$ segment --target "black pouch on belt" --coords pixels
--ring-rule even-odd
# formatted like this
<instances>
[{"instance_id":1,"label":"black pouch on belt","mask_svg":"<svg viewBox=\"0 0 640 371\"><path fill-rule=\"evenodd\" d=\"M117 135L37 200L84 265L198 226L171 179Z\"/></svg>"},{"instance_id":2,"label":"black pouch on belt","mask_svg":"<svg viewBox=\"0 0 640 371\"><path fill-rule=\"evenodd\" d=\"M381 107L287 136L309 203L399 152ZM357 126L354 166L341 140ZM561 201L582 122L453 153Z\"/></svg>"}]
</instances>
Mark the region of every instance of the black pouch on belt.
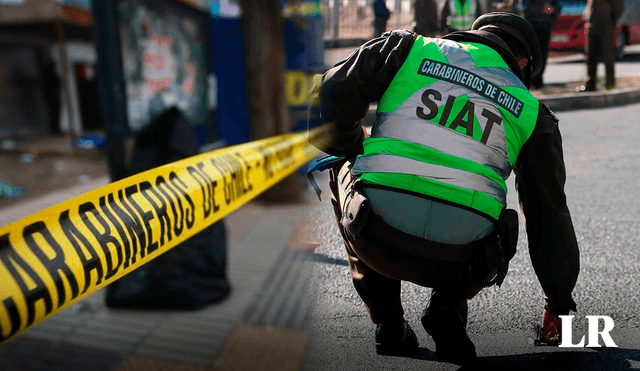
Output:
<instances>
[{"instance_id":1,"label":"black pouch on belt","mask_svg":"<svg viewBox=\"0 0 640 371\"><path fill-rule=\"evenodd\" d=\"M497 275L493 281L496 285L501 286L508 272L509 263L516 253L517 243L519 228L517 211L505 208L501 213L499 219L496 223L496 230L500 247L502 251L502 262L498 266Z\"/></svg>"},{"instance_id":2,"label":"black pouch on belt","mask_svg":"<svg viewBox=\"0 0 640 371\"><path fill-rule=\"evenodd\" d=\"M362 230L369 220L370 204L366 197L355 185L350 196L346 199L340 223L346 231L353 237L357 236Z\"/></svg>"},{"instance_id":3,"label":"black pouch on belt","mask_svg":"<svg viewBox=\"0 0 640 371\"><path fill-rule=\"evenodd\" d=\"M488 287L496 284L500 287L508 272L509 263L516 253L519 226L518 221L518 215L516 211L511 209L504 209L499 218L494 225L494 232L485 238L486 242L474 249L474 255L470 265L470 277L476 284ZM492 269L497 269L496 275L487 283L483 285L479 283Z\"/></svg>"},{"instance_id":4,"label":"black pouch on belt","mask_svg":"<svg viewBox=\"0 0 640 371\"><path fill-rule=\"evenodd\" d=\"M519 229L518 212L512 209L504 209L501 214L498 222L503 224L503 236L501 236L501 241L504 257L507 263L515 256L516 251Z\"/></svg>"}]
</instances>

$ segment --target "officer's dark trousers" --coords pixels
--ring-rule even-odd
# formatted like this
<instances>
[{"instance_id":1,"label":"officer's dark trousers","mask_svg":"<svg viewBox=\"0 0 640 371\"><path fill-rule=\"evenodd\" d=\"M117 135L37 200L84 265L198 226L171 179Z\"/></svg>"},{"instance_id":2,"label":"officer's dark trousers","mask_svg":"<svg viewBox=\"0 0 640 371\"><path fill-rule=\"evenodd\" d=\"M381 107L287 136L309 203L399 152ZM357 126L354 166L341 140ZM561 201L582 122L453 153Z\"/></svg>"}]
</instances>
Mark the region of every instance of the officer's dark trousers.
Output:
<instances>
[{"instance_id":1,"label":"officer's dark trousers","mask_svg":"<svg viewBox=\"0 0 640 371\"><path fill-rule=\"evenodd\" d=\"M585 84L586 90L596 90L597 82L597 68L600 56L605 64L605 77L606 75L605 85L607 89L613 88L615 85L614 66L615 62L615 47L613 43L613 35L614 27L612 22L600 22L596 23L585 23L585 29L586 41L585 50L587 57L587 80Z\"/></svg>"},{"instance_id":2,"label":"officer's dark trousers","mask_svg":"<svg viewBox=\"0 0 640 371\"><path fill-rule=\"evenodd\" d=\"M457 305L461 311L466 312L467 300L475 296L483 287L471 283L468 276L469 265L465 262L454 262L429 259L411 254L370 236L366 225L356 238L346 232L340 223L344 203L353 185L354 180L349 173L350 163L349 161L336 172L332 170L330 174L330 186L332 194L332 204L345 245L349 260L349 267L353 283L357 292L366 306L373 323L397 321L403 318L404 312L401 300L401 281L409 281L424 287L430 287L449 296ZM480 282L485 284L495 275L496 269L486 273L486 278Z\"/></svg>"}]
</instances>

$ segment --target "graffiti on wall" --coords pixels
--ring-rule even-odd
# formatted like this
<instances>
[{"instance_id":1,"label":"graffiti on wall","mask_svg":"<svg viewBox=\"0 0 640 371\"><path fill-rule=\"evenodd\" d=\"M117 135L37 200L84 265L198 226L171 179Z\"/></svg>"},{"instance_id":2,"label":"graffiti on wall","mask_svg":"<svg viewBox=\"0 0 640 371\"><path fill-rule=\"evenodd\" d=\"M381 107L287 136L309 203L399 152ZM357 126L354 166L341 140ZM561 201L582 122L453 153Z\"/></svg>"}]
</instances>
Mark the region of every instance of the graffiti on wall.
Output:
<instances>
[{"instance_id":1,"label":"graffiti on wall","mask_svg":"<svg viewBox=\"0 0 640 371\"><path fill-rule=\"evenodd\" d=\"M134 131L142 130L153 119L172 107L178 107L189 121L195 126L207 124L207 89L205 44L206 40L205 28L198 18L171 1L131 0L122 0L118 7L124 76L126 88L129 127Z\"/></svg>"}]
</instances>

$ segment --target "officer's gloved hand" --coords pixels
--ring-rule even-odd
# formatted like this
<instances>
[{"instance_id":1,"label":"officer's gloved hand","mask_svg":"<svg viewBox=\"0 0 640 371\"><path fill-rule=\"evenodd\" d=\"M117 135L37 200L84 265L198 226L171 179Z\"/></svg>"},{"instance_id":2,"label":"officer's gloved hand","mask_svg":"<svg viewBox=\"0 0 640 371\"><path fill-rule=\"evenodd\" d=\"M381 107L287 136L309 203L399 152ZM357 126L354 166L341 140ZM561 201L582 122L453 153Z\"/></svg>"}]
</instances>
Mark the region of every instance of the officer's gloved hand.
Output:
<instances>
[{"instance_id":1,"label":"officer's gloved hand","mask_svg":"<svg viewBox=\"0 0 640 371\"><path fill-rule=\"evenodd\" d=\"M560 317L556 316L549 312L545 309L543 313L542 332L539 340L549 345L556 345L560 343L562 339L561 336L562 321Z\"/></svg>"}]
</instances>

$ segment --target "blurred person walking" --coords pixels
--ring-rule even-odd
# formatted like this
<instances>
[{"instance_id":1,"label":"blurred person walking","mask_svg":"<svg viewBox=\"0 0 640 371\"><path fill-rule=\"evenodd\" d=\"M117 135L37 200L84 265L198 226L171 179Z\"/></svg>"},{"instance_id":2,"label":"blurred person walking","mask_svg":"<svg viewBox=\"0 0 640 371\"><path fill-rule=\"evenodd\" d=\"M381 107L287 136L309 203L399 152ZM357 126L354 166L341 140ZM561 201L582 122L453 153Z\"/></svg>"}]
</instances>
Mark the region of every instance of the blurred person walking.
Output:
<instances>
[{"instance_id":1,"label":"blurred person walking","mask_svg":"<svg viewBox=\"0 0 640 371\"><path fill-rule=\"evenodd\" d=\"M430 37L435 36L438 30L438 8L435 0L414 0L413 4L414 14L414 25L413 31L420 35Z\"/></svg>"},{"instance_id":2,"label":"blurred person walking","mask_svg":"<svg viewBox=\"0 0 640 371\"><path fill-rule=\"evenodd\" d=\"M456 31L463 31L470 30L473 23L484 12L479 1L475 0L446 0L441 4L440 17L440 30L445 34Z\"/></svg>"},{"instance_id":3,"label":"blurred person walking","mask_svg":"<svg viewBox=\"0 0 640 371\"><path fill-rule=\"evenodd\" d=\"M391 13L386 5L385 0L375 0L372 5L374 17L373 24L374 29L373 33L373 37L378 37L386 31L388 19L390 18Z\"/></svg>"},{"instance_id":4,"label":"blurred person walking","mask_svg":"<svg viewBox=\"0 0 640 371\"><path fill-rule=\"evenodd\" d=\"M587 0L587 4L583 16L585 23L585 34L586 38L585 51L587 58L587 76L585 84L576 90L580 92L587 91L595 91L597 83L597 67L599 59L601 56L605 64L605 89L611 89L615 87L615 74L614 70L615 58L614 32L619 18L624 10L624 5L623 0Z\"/></svg>"},{"instance_id":5,"label":"blurred person walking","mask_svg":"<svg viewBox=\"0 0 640 371\"><path fill-rule=\"evenodd\" d=\"M531 89L540 89L544 86L543 75L545 69L548 56L549 44L552 30L556 22L558 16L562 8L559 0L522 0L522 16L530 23L533 28L539 43L543 59L543 65L540 74L532 78L531 85Z\"/></svg>"}]
</instances>

